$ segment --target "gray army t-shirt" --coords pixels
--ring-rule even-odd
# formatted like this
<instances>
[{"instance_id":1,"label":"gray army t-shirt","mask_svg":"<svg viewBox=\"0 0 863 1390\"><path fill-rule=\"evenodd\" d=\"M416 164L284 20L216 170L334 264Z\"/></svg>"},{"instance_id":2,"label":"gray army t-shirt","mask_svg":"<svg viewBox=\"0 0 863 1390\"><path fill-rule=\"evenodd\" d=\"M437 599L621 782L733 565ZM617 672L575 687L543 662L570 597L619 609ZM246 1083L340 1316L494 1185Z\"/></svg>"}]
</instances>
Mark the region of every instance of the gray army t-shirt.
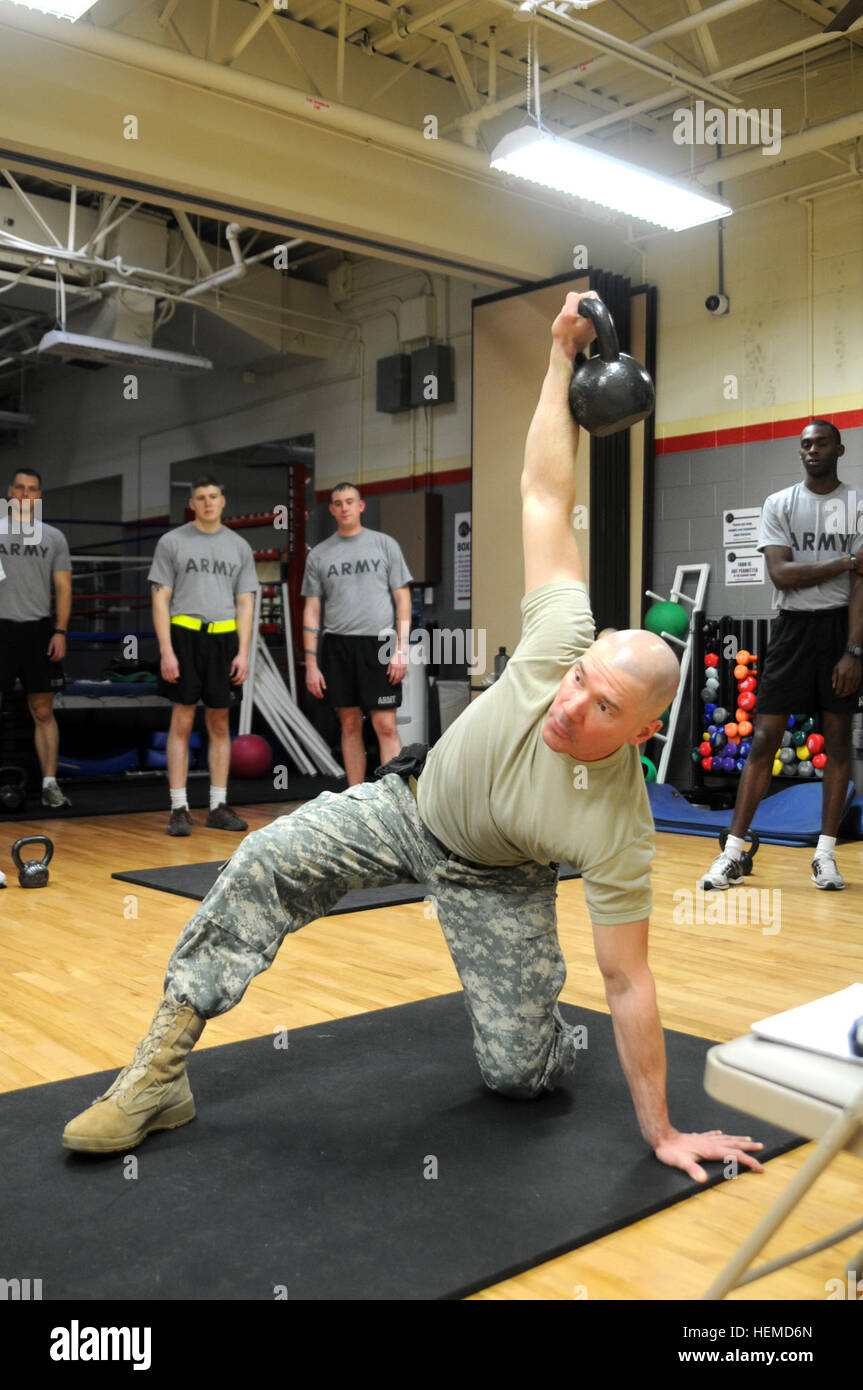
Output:
<instances>
[{"instance_id":1,"label":"gray army t-shirt","mask_svg":"<svg viewBox=\"0 0 863 1390\"><path fill-rule=\"evenodd\" d=\"M0 562L5 577L0 581L0 619L21 622L31 622L50 616L53 573L72 570L68 541L59 530L43 523L38 542L34 531L32 536L10 532L8 516L0 519Z\"/></svg>"},{"instance_id":2,"label":"gray army t-shirt","mask_svg":"<svg viewBox=\"0 0 863 1390\"><path fill-rule=\"evenodd\" d=\"M393 627L394 613L392 591L410 583L412 578L398 543L383 533L363 527L355 536L343 537L338 532L311 550L307 558L302 588L302 597L324 598L323 631L348 636L376 636Z\"/></svg>"},{"instance_id":3,"label":"gray army t-shirt","mask_svg":"<svg viewBox=\"0 0 863 1390\"><path fill-rule=\"evenodd\" d=\"M170 614L194 617L210 622L233 619L236 615L235 599L238 594L257 592L258 584L253 552L249 544L230 529L222 527L215 533L204 532L191 522L166 534L158 541L148 578L151 583L162 584L172 588Z\"/></svg>"},{"instance_id":4,"label":"gray army t-shirt","mask_svg":"<svg viewBox=\"0 0 863 1390\"><path fill-rule=\"evenodd\" d=\"M844 483L828 494L815 494L802 481L767 497L763 507L758 543L759 551L773 545L791 548L793 562L798 564L819 563L836 558L843 553L852 554L863 548L863 497ZM807 588L774 590L773 607L787 611L817 611L848 606L850 601L851 575L851 571Z\"/></svg>"}]
</instances>

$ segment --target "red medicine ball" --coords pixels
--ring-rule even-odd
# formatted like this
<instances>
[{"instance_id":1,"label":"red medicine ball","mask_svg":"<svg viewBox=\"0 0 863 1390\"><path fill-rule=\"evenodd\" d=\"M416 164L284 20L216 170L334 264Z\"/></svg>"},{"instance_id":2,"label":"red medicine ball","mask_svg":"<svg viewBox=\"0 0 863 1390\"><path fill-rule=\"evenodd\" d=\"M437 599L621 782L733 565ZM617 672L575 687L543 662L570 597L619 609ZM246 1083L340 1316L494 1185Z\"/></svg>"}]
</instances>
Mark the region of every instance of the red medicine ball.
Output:
<instances>
[{"instance_id":1,"label":"red medicine ball","mask_svg":"<svg viewBox=\"0 0 863 1390\"><path fill-rule=\"evenodd\" d=\"M256 735L242 735L232 740L230 769L234 775L241 778L260 778L270 771L273 761L272 751L266 740Z\"/></svg>"}]
</instances>

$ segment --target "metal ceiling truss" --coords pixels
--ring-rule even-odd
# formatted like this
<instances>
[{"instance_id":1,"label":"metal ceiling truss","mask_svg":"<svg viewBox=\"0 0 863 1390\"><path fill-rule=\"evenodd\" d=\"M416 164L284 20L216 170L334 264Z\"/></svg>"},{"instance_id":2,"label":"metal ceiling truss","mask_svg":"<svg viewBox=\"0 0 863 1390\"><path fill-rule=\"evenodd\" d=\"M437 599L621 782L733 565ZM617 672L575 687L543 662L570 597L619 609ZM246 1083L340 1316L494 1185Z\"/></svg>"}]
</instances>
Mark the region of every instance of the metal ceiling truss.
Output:
<instances>
[{"instance_id":1,"label":"metal ceiling truss","mask_svg":"<svg viewBox=\"0 0 863 1390\"><path fill-rule=\"evenodd\" d=\"M25 262L19 271L0 270L0 279L7 282L0 290L0 296L23 283L58 293L56 320L65 327L67 294L78 295L87 303L101 298L110 290L142 293L166 304L190 303L206 295L205 307L245 322L328 341L350 337L353 324L244 296L226 288L231 281L247 276L249 269L273 255L273 247L248 255L252 243L261 233L254 233L244 253L238 246L239 225L231 224L224 229L232 254L231 264L216 272L184 209L176 207L171 210L202 277L199 281L150 267L124 265L121 256L108 259L96 253L110 233L143 205L134 201L115 217L120 197L106 198L97 224L87 241L78 250L74 247L78 190L75 185L68 187L68 234L66 247L8 168L0 171L19 200L49 239L49 243L41 246L0 228L0 255L10 264ZM0 332L0 336L17 332L29 323L46 320L40 313L16 322ZM281 243L289 253L307 243L298 238ZM27 357L36 349L31 345L18 353L4 344L7 355ZM84 284L67 280L71 274Z\"/></svg>"},{"instance_id":2,"label":"metal ceiling truss","mask_svg":"<svg viewBox=\"0 0 863 1390\"><path fill-rule=\"evenodd\" d=\"M513 0L447 0L418 15L379 0L315 0L309 7L284 9L282 0L248 0L255 14L230 40L219 33L227 17L218 0L210 0L205 56L222 68L232 68L264 29L280 42L309 93L322 96L290 31L300 40L304 27L329 34L336 39L335 80L336 100L345 101L345 45L360 38L365 52L395 60L405 71L392 74L355 110L368 110L412 70L434 73L426 64L434 52L441 74L454 83L466 111L442 128L442 136L456 132L467 145L477 147L482 127L513 108L523 107L528 62L501 50L501 30L523 35L525 26L514 22L520 6ZM725 84L738 75L760 71L778 62L796 59L840 37L822 31L836 13L814 0L779 0L783 7L820 26L812 35L721 69L710 27L762 0L721 0L705 8L702 0L684 0L690 13L631 42L597 27L554 3L536 4L532 24L572 46L575 59L583 45L592 56L574 64L571 58L539 82L540 97L556 94L601 110L603 114L585 121L556 123L560 133L573 137L611 135L622 122L639 124L655 132L660 129L656 115L685 99L700 100L728 108L739 104L739 95ZM661 92L628 104L596 88L599 74L617 72L621 63L661 83ZM693 34L704 66L703 72L648 51L686 34ZM175 22L187 0L165 0L157 19L164 34L171 33L187 53L193 52ZM484 16L474 36L452 27L453 16L460 15L463 26L479 5ZM500 25L488 24L488 41L480 40L489 3L501 11ZM499 98L496 93L499 74L519 77L512 91ZM349 19L358 14L372 21L378 33L349 27ZM467 63L479 59L486 77L485 94ZM145 7L136 5L111 25L115 30ZM845 37L854 42L863 42L858 20ZM418 38L427 38L427 47L418 54L407 51ZM560 49L549 46L557 63Z\"/></svg>"},{"instance_id":3,"label":"metal ceiling truss","mask_svg":"<svg viewBox=\"0 0 863 1390\"><path fill-rule=\"evenodd\" d=\"M742 104L733 82L788 63L794 72L811 52L863 42L863 16L843 35L823 32L837 12L813 0L774 0L784 10L818 27L799 39L720 67L711 27L766 0L720 0L706 8L701 0L683 0L689 13L630 42L599 28L558 5L538 2L528 25L515 22L519 7L515 0L448 0L416 15L379 0L317 0L303 8L293 2L289 14L281 10L282 0L246 0L251 17L237 29L237 4L212 0L194 39L201 52L194 54L177 28L188 0L145 0L103 26L75 27L74 45L115 57L99 40L102 35L123 43L115 56L147 68L147 55L163 48L118 32L145 9L156 10L164 48L196 66L186 79L228 95L234 78L243 80L234 93L256 99L251 88L256 83L262 103L273 105L297 114L309 91L319 95L300 50L304 28L333 38L333 85L339 94L338 107L327 98L331 127L458 169L482 181L478 144L482 127L525 105L527 61L505 49L524 50L527 28L532 28L557 69L542 76L537 90L602 112L580 120L557 108L551 127L571 139L612 136L624 122L662 132L661 120L677 105L698 100L728 109ZM441 72L457 87L465 111L442 128L440 135L458 133L460 141L441 139L422 152L410 126L366 112L401 80L417 71L436 76L428 62L432 53ZM359 106L345 105L346 47L359 41L367 54L385 58L396 67ZM255 77L240 61L254 62L251 45L264 34L277 38L305 87ZM693 35L705 72L650 51L684 35ZM614 95L613 84L620 90L621 64L659 89L628 104ZM81 252L86 258L135 207L127 207L112 222L120 201L115 198L103 211L102 221ZM176 216L201 275L211 274L206 253L184 213ZM822 154L843 162L824 148L846 128L835 121L824 123ZM377 34L355 28L358 15L370 20ZM511 90L498 96L500 79L518 78ZM473 33L456 31L454 21L466 26L474 15ZM160 59L152 68L175 75ZM793 158L793 135L784 147ZM487 17L500 11L499 23Z\"/></svg>"}]
</instances>

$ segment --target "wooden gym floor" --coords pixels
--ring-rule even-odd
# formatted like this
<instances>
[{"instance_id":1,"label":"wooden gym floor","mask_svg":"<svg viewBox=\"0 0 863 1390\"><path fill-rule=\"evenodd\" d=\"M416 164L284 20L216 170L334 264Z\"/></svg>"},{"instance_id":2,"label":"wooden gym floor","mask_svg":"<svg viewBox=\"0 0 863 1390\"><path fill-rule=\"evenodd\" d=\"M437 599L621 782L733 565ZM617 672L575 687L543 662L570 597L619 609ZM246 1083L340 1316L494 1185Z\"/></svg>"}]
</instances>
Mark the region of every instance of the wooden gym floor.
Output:
<instances>
[{"instance_id":1,"label":"wooden gym floor","mask_svg":"<svg viewBox=\"0 0 863 1390\"><path fill-rule=\"evenodd\" d=\"M203 828L203 811L193 813L193 836L179 841L165 837L166 813L3 823L7 843L23 834L50 833L56 846L47 889L22 892L6 851L0 859L10 885L0 896L0 1092L124 1066L155 1009L169 952L195 903L111 879L113 871L227 858L237 838ZM781 927L777 933L766 920L748 925L674 924L674 892L694 885L717 851L711 839L659 834L654 871L651 961L664 1026L722 1041L738 1036L759 1018L863 980L863 842L840 846L839 864L850 887L842 894L818 892L809 881L810 850L762 846L750 886L781 890ZM417 904L317 921L286 941L273 968L255 980L239 1008L208 1024L201 1045L209 1047L452 992L460 986L438 925ZM513 1300L653 1300L698 1298L812 1149L808 1145L769 1164L763 1176L746 1174L474 1297ZM764 1252L764 1259L821 1237L861 1216L861 1164L843 1153ZM580 882L559 885L560 937L569 972L563 1000L608 1012ZM838 1276L863 1242L858 1235L732 1295L731 1299L825 1300L827 1280ZM252 830L274 819L275 806L241 807Z\"/></svg>"}]
</instances>

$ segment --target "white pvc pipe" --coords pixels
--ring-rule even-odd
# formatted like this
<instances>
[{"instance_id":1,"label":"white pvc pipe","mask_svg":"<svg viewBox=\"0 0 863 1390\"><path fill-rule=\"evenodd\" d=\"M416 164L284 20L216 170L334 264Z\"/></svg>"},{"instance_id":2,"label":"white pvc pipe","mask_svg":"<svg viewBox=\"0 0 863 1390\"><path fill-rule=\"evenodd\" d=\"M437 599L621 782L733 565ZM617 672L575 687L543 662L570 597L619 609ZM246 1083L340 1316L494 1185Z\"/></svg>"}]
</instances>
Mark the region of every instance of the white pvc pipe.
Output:
<instances>
[{"instance_id":1,"label":"white pvc pipe","mask_svg":"<svg viewBox=\"0 0 863 1390\"><path fill-rule=\"evenodd\" d=\"M342 775L342 769L333 760L326 742L306 717L290 699L277 670L269 671L270 678L278 685L279 702L286 717L304 740L310 751L327 764L327 769L335 769L335 775ZM260 674L266 669L263 661L259 669ZM263 647L267 657L271 661L269 654Z\"/></svg>"},{"instance_id":2,"label":"white pvc pipe","mask_svg":"<svg viewBox=\"0 0 863 1390\"><path fill-rule=\"evenodd\" d=\"M180 298L186 301L237 279L247 276L248 270L239 247L238 238L241 229L239 223L233 222L226 227L226 236L232 253L233 265L227 268L210 275L187 290Z\"/></svg>"},{"instance_id":3,"label":"white pvc pipe","mask_svg":"<svg viewBox=\"0 0 863 1390\"><path fill-rule=\"evenodd\" d=\"M318 770L340 776L341 771L331 758L327 749L324 755L315 753L314 749L309 748L308 727L303 716L299 715L299 722L295 717L298 713L293 707L280 701L280 692L272 683L272 677L262 678L264 672L260 672L255 697L260 704L261 699L265 702L272 716L277 717L286 732L291 739L290 747L293 754L307 772L312 773ZM306 766L308 759L306 754L315 761ZM300 746L304 741L306 745L306 751ZM293 743L295 735L297 743Z\"/></svg>"},{"instance_id":4,"label":"white pvc pipe","mask_svg":"<svg viewBox=\"0 0 863 1390\"><path fill-rule=\"evenodd\" d=\"M250 644L249 663L247 678L243 686L242 701L238 729L239 735L247 735L251 732L256 656L259 638L259 629L261 592L260 587L256 590L255 597L252 630L252 639Z\"/></svg>"},{"instance_id":5,"label":"white pvc pipe","mask_svg":"<svg viewBox=\"0 0 863 1390\"><path fill-rule=\"evenodd\" d=\"M307 775L314 775L316 769L298 745L276 709L271 705L268 698L259 687L255 694L255 702L259 710L288 753L301 771Z\"/></svg>"},{"instance_id":6,"label":"white pvc pipe","mask_svg":"<svg viewBox=\"0 0 863 1390\"><path fill-rule=\"evenodd\" d=\"M258 654L260 658L256 679L256 692L263 691L268 702L295 731L298 738L302 740L312 755L316 757L321 770L330 772L335 776L343 776L343 771L333 759L325 742L299 709L290 699L284 683L266 646L261 641Z\"/></svg>"},{"instance_id":7,"label":"white pvc pipe","mask_svg":"<svg viewBox=\"0 0 863 1390\"><path fill-rule=\"evenodd\" d=\"M781 163L847 140L854 139L863 134L863 114L856 112L833 121L813 127L799 134L783 138L779 152L775 156L765 155L761 148L717 160L697 173L699 184L711 186L753 171L766 172Z\"/></svg>"},{"instance_id":8,"label":"white pvc pipe","mask_svg":"<svg viewBox=\"0 0 863 1390\"><path fill-rule=\"evenodd\" d=\"M298 704L294 656L292 640L292 627L288 597L288 588L287 583L283 581L281 585L283 621L283 627L286 645L286 656L291 694L293 701Z\"/></svg>"}]
</instances>

